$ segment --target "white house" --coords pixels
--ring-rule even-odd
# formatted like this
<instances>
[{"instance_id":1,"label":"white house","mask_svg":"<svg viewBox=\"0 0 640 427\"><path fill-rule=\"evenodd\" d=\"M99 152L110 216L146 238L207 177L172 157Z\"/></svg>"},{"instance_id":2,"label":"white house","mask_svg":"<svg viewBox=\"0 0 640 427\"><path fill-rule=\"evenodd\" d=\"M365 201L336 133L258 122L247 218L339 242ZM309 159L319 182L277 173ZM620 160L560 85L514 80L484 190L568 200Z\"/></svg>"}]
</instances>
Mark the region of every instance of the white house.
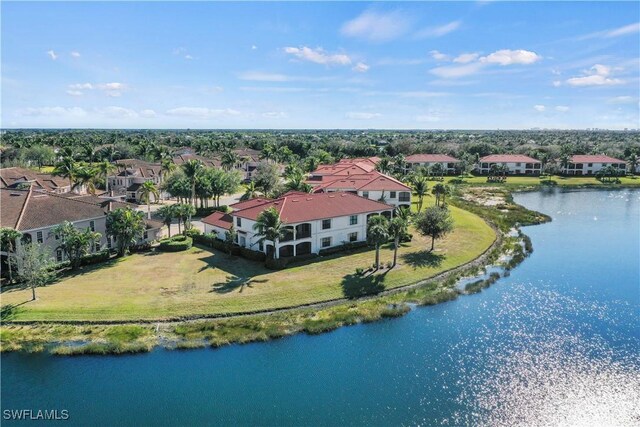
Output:
<instances>
[{"instance_id":1,"label":"white house","mask_svg":"<svg viewBox=\"0 0 640 427\"><path fill-rule=\"evenodd\" d=\"M317 253L322 249L340 246L346 243L366 241L366 230L368 218L373 215L381 214L391 217L393 210L393 206L345 192L335 193L320 193L312 194L292 192L274 200L263 199L253 200L230 206L235 210L228 214L217 212L204 219L205 232L215 233L221 240L232 225L237 232L237 245L267 253L276 249L275 257L289 257ZM259 242L260 238L253 228L260 213L272 207L278 211L282 222L288 231L286 236L276 243L271 241Z\"/></svg>"},{"instance_id":2,"label":"white house","mask_svg":"<svg viewBox=\"0 0 640 427\"><path fill-rule=\"evenodd\" d=\"M563 166L561 172L567 175L593 175L609 166L611 166L618 171L620 175L624 175L626 172L627 165L625 161L604 155L573 155L566 166Z\"/></svg>"},{"instance_id":3,"label":"white house","mask_svg":"<svg viewBox=\"0 0 640 427\"><path fill-rule=\"evenodd\" d=\"M460 160L457 159L451 156L440 154L416 154L405 157L406 171L420 167L430 168L437 164L441 165L442 171L446 174L454 174L458 172Z\"/></svg>"},{"instance_id":4,"label":"white house","mask_svg":"<svg viewBox=\"0 0 640 427\"><path fill-rule=\"evenodd\" d=\"M503 165L507 167L509 174L516 175L540 175L542 171L542 162L526 155L503 154L501 155L491 155L482 157L476 167L477 172L483 175L487 175L491 170L493 165Z\"/></svg>"},{"instance_id":5,"label":"white house","mask_svg":"<svg viewBox=\"0 0 640 427\"><path fill-rule=\"evenodd\" d=\"M151 163L134 159L126 159L114 162L121 168L116 174L108 177L108 188L113 196L122 196L127 200L137 202L141 201L139 189L145 181L152 181L157 187L163 182L162 171L162 165L155 163Z\"/></svg>"},{"instance_id":6,"label":"white house","mask_svg":"<svg viewBox=\"0 0 640 427\"><path fill-rule=\"evenodd\" d=\"M412 191L410 187L392 177L374 171L369 173L346 176L323 176L323 184L317 185L313 188L314 193L345 192L349 192L371 200L381 201L395 207L402 206L410 207Z\"/></svg>"}]
</instances>

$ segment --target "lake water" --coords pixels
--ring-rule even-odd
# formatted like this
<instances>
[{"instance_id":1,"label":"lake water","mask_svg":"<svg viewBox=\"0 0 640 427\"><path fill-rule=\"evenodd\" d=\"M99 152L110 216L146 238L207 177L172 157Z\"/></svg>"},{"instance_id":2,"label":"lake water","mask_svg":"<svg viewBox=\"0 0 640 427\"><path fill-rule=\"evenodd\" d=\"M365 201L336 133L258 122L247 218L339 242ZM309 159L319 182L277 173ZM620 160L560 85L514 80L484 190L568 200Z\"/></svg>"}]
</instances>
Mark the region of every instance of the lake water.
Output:
<instances>
[{"instance_id":1,"label":"lake water","mask_svg":"<svg viewBox=\"0 0 640 427\"><path fill-rule=\"evenodd\" d=\"M289 425L399 424L446 425L639 425L640 417L640 191L554 191L517 194L516 202L551 215L554 222L523 229L532 239L535 252L510 274L483 292L437 306L417 308L403 318L344 328L319 336L299 335L272 342L188 351L159 350L143 355L107 357L54 357L45 355L2 354L2 409L67 409L71 419L63 425L219 425L234 424Z\"/></svg>"}]
</instances>

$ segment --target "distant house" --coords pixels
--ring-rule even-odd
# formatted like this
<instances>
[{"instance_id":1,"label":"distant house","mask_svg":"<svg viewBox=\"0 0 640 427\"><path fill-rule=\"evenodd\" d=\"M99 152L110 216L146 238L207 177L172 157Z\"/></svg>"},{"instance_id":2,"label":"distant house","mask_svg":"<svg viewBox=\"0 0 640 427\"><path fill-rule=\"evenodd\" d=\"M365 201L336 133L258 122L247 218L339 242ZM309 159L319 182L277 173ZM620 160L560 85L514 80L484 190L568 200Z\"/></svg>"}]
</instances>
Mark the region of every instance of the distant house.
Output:
<instances>
[{"instance_id":1,"label":"distant house","mask_svg":"<svg viewBox=\"0 0 640 427\"><path fill-rule=\"evenodd\" d=\"M124 198L128 201L137 202L142 202L139 190L144 182L150 181L158 186L163 182L162 167L159 163L152 163L135 159L123 159L115 162L119 169L115 174L107 177L111 196L120 196Z\"/></svg>"},{"instance_id":2,"label":"distant house","mask_svg":"<svg viewBox=\"0 0 640 427\"><path fill-rule=\"evenodd\" d=\"M568 164L562 167L561 172L566 175L594 175L609 166L612 166L619 174L624 175L626 172L627 165L625 161L604 155L573 155L570 159Z\"/></svg>"},{"instance_id":3,"label":"distant house","mask_svg":"<svg viewBox=\"0 0 640 427\"><path fill-rule=\"evenodd\" d=\"M344 159L333 165L321 165L311 173L306 183L312 186L314 193L343 191L359 195L370 200L381 201L394 206L411 206L411 188L394 178L376 171L376 165L379 160L376 156L371 158Z\"/></svg>"},{"instance_id":4,"label":"distant house","mask_svg":"<svg viewBox=\"0 0 640 427\"><path fill-rule=\"evenodd\" d=\"M239 157L240 161L235 169L241 171L244 181L251 181L255 172L260 161L260 157L261 153L260 151L247 148L241 149L234 149L233 152Z\"/></svg>"},{"instance_id":5,"label":"distant house","mask_svg":"<svg viewBox=\"0 0 640 427\"><path fill-rule=\"evenodd\" d=\"M361 242L366 240L366 230L368 218L379 214L391 216L394 209L391 205L367 199L347 192L311 194L292 192L274 200L266 199L253 199L230 206L234 210L229 214L217 212L203 219L205 226L205 232L216 234L220 239L224 239L225 233L233 226L237 233L236 243L242 247L258 250L267 254L276 249L276 257L288 257L316 253L323 249L339 246L349 242ZM286 236L277 243L269 241L262 243L253 228L260 213L271 207L275 208L287 230Z\"/></svg>"},{"instance_id":6,"label":"distant house","mask_svg":"<svg viewBox=\"0 0 640 427\"><path fill-rule=\"evenodd\" d=\"M457 159L451 156L440 154L415 154L406 157L405 162L407 166L406 171L420 167L425 167L429 168L437 164L439 164L445 174L454 174L459 172L459 168L460 160Z\"/></svg>"},{"instance_id":7,"label":"distant house","mask_svg":"<svg viewBox=\"0 0 640 427\"><path fill-rule=\"evenodd\" d=\"M33 170L19 167L0 168L0 188L19 188L22 186L33 186L36 190L59 194L66 193L71 191L71 186L68 179L50 174L37 172ZM82 188L73 190L81 192Z\"/></svg>"},{"instance_id":8,"label":"distant house","mask_svg":"<svg viewBox=\"0 0 640 427\"><path fill-rule=\"evenodd\" d=\"M81 196L69 194L61 195L39 192L32 187L26 190L20 190L5 188L0 189L0 226L15 229L23 233L22 242L36 242L48 246L59 263L65 260L63 252L58 249L59 240L51 233L51 229L68 220L77 228L84 229L88 228L102 234L100 242L92 248L90 252L96 252L104 248L114 248L114 242L106 234L106 216L108 212L120 207L136 207L129 204L89 195ZM144 236L140 239L139 243L149 242L159 238L162 231L162 223L155 221L148 221Z\"/></svg>"},{"instance_id":9,"label":"distant house","mask_svg":"<svg viewBox=\"0 0 640 427\"><path fill-rule=\"evenodd\" d=\"M202 163L206 167L212 167L221 168L221 161L216 158L210 158L192 153L188 152L184 154L177 155L173 157L173 161L178 167L190 160L196 160Z\"/></svg>"},{"instance_id":10,"label":"distant house","mask_svg":"<svg viewBox=\"0 0 640 427\"><path fill-rule=\"evenodd\" d=\"M526 155L503 154L501 155L490 155L481 158L476 166L477 172L482 175L487 175L492 169L493 165L503 165L507 167L509 174L516 175L540 175L542 171L542 162Z\"/></svg>"}]
</instances>

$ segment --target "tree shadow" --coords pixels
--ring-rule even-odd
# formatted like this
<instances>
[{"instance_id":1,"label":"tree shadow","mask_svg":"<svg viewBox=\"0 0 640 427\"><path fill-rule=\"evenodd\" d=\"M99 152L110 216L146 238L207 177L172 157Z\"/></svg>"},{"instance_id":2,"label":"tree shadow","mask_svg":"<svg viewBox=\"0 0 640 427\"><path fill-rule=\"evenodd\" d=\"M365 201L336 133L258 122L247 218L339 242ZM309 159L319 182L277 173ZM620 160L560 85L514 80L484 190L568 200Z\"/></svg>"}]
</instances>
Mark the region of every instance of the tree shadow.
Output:
<instances>
[{"instance_id":1,"label":"tree shadow","mask_svg":"<svg viewBox=\"0 0 640 427\"><path fill-rule=\"evenodd\" d=\"M441 254L436 254L430 251L426 250L420 250L422 251L413 252L400 255L401 260L405 263L412 266L415 269L424 267L428 267L435 268L440 266L446 257L445 255Z\"/></svg>"},{"instance_id":2,"label":"tree shadow","mask_svg":"<svg viewBox=\"0 0 640 427\"><path fill-rule=\"evenodd\" d=\"M16 304L10 304L6 305L0 309L0 321L9 321L14 319L21 309L18 307L30 301L26 301Z\"/></svg>"},{"instance_id":3,"label":"tree shadow","mask_svg":"<svg viewBox=\"0 0 640 427\"><path fill-rule=\"evenodd\" d=\"M343 277L341 284L344 296L350 299L356 299L365 296L378 294L385 289L384 282L386 272L379 274L372 274L364 276L356 274L350 274Z\"/></svg>"},{"instance_id":4,"label":"tree shadow","mask_svg":"<svg viewBox=\"0 0 640 427\"><path fill-rule=\"evenodd\" d=\"M233 275L228 275L225 282L214 283L210 292L215 292L220 294L224 294L232 292L238 289L239 294L243 292L245 286L252 289L252 285L256 283L264 283L268 281L267 279L262 279L258 280L251 277L240 277Z\"/></svg>"}]
</instances>

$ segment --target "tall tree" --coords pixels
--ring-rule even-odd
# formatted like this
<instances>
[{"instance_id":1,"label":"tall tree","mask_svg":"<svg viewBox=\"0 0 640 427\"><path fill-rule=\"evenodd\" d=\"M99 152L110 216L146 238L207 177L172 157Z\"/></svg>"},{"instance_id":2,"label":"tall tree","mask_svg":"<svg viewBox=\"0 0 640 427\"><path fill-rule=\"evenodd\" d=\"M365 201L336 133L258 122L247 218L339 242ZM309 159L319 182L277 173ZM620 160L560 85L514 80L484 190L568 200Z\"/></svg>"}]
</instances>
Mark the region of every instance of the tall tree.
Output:
<instances>
[{"instance_id":1,"label":"tall tree","mask_svg":"<svg viewBox=\"0 0 640 427\"><path fill-rule=\"evenodd\" d=\"M78 188L83 188L86 192L90 194L95 195L96 191L96 187L97 173L96 169L92 166L88 164L78 164L75 176L75 186L71 189Z\"/></svg>"},{"instance_id":2,"label":"tall tree","mask_svg":"<svg viewBox=\"0 0 640 427\"><path fill-rule=\"evenodd\" d=\"M453 221L448 210L437 206L427 207L423 213L419 214L415 220L415 228L423 235L432 237L431 248L432 252L434 249L435 240L443 237L454 229Z\"/></svg>"},{"instance_id":3,"label":"tall tree","mask_svg":"<svg viewBox=\"0 0 640 427\"><path fill-rule=\"evenodd\" d=\"M182 164L182 170L185 176L189 182L191 186L191 197L190 201L195 207L195 193L196 183L197 179L203 170L203 164L198 160L191 159Z\"/></svg>"},{"instance_id":4,"label":"tall tree","mask_svg":"<svg viewBox=\"0 0 640 427\"><path fill-rule=\"evenodd\" d=\"M101 161L95 165L96 175L99 179L104 179L105 185L105 190L108 194L109 190L109 183L108 177L117 170L117 166L109 161Z\"/></svg>"},{"instance_id":5,"label":"tall tree","mask_svg":"<svg viewBox=\"0 0 640 427\"><path fill-rule=\"evenodd\" d=\"M254 198L258 196L258 192L254 181L252 181L246 184L245 185L245 191L243 195L242 195L240 199L241 201L248 200Z\"/></svg>"},{"instance_id":6,"label":"tall tree","mask_svg":"<svg viewBox=\"0 0 640 427\"><path fill-rule=\"evenodd\" d=\"M283 224L280 219L279 212L273 207L266 209L259 214L253 227L256 232L256 235L260 237L258 242L272 241L273 245L273 249L270 254L271 258L278 259L278 246L279 240L285 236L286 232Z\"/></svg>"},{"instance_id":7,"label":"tall tree","mask_svg":"<svg viewBox=\"0 0 640 427\"><path fill-rule=\"evenodd\" d=\"M427 179L423 176L417 176L413 181L413 190L418 197L418 213L420 213L422 209L424 198L428 191L428 183Z\"/></svg>"},{"instance_id":8,"label":"tall tree","mask_svg":"<svg viewBox=\"0 0 640 427\"><path fill-rule=\"evenodd\" d=\"M60 176L69 180L70 188L73 189L75 185L76 178L78 170L78 165L74 158L70 156L66 156L61 159L55 166L53 171L53 175Z\"/></svg>"},{"instance_id":9,"label":"tall tree","mask_svg":"<svg viewBox=\"0 0 640 427\"><path fill-rule=\"evenodd\" d=\"M18 246L15 255L12 259L19 278L25 285L32 290L32 300L36 300L36 288L48 284L55 276L54 265L54 261L48 249L43 245L35 243L20 244Z\"/></svg>"},{"instance_id":10,"label":"tall tree","mask_svg":"<svg viewBox=\"0 0 640 427\"><path fill-rule=\"evenodd\" d=\"M166 205L159 208L157 212L162 219L163 224L167 226L168 230L168 237L171 237L171 228L172 220L176 217L175 212L175 205Z\"/></svg>"},{"instance_id":11,"label":"tall tree","mask_svg":"<svg viewBox=\"0 0 640 427\"><path fill-rule=\"evenodd\" d=\"M118 256L125 256L129 250L144 234L146 227L143 213L127 207L128 208L118 208L108 213L106 218L107 226L107 234L115 238L118 250Z\"/></svg>"},{"instance_id":12,"label":"tall tree","mask_svg":"<svg viewBox=\"0 0 640 427\"><path fill-rule=\"evenodd\" d=\"M159 198L160 193L155 184L151 181L145 181L140 188L140 193L142 198L147 206L147 218L150 219L151 217L150 205L151 203L151 196L153 196L156 202Z\"/></svg>"},{"instance_id":13,"label":"tall tree","mask_svg":"<svg viewBox=\"0 0 640 427\"><path fill-rule=\"evenodd\" d=\"M7 253L7 266L9 274L9 282L13 282L13 263L11 260L15 253L17 240L22 236L22 233L12 228L4 227L0 227L0 242L2 250Z\"/></svg>"},{"instance_id":14,"label":"tall tree","mask_svg":"<svg viewBox=\"0 0 640 427\"><path fill-rule=\"evenodd\" d=\"M437 183L433 188L432 190L432 194L435 195L436 199L436 206L444 206L444 202L446 193L447 193L447 189L445 185L441 183Z\"/></svg>"},{"instance_id":15,"label":"tall tree","mask_svg":"<svg viewBox=\"0 0 640 427\"><path fill-rule=\"evenodd\" d=\"M389 224L389 235L393 238L394 242L394 249L393 266L395 267L397 263L397 253L400 246L400 242L401 238L407 234L408 224L403 218L397 216L391 220Z\"/></svg>"},{"instance_id":16,"label":"tall tree","mask_svg":"<svg viewBox=\"0 0 640 427\"><path fill-rule=\"evenodd\" d=\"M379 254L380 250L380 246L389 240L389 221L384 215L375 215L368 220L367 227L367 242L375 247L375 265L376 270L380 268L380 259Z\"/></svg>"},{"instance_id":17,"label":"tall tree","mask_svg":"<svg viewBox=\"0 0 640 427\"><path fill-rule=\"evenodd\" d=\"M255 172L254 176L254 180L257 188L261 190L262 193L267 194L271 192L278 186L279 180L279 174L278 165L264 161L261 161L258 165Z\"/></svg>"},{"instance_id":18,"label":"tall tree","mask_svg":"<svg viewBox=\"0 0 640 427\"><path fill-rule=\"evenodd\" d=\"M72 270L78 268L82 257L88 254L93 246L100 241L101 233L93 232L89 227L83 230L77 229L70 221L66 221L51 229L50 236L55 236L60 242L58 248L62 250L70 262Z\"/></svg>"}]
</instances>

